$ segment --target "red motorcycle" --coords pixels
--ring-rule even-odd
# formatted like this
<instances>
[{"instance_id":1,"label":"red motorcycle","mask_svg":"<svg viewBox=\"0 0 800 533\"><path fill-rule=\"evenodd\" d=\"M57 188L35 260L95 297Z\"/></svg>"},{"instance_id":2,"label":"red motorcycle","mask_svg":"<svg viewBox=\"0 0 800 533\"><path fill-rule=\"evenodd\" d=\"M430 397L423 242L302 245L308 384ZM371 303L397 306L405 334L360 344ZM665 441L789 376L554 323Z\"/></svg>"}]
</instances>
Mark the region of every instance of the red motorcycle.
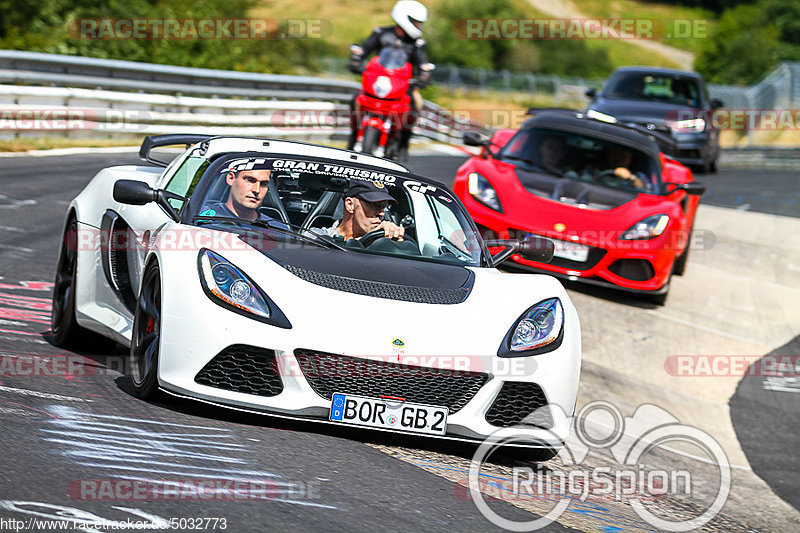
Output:
<instances>
[{"instance_id":1,"label":"red motorcycle","mask_svg":"<svg viewBox=\"0 0 800 533\"><path fill-rule=\"evenodd\" d=\"M379 147L383 149L383 156L389 159L396 159L405 148L401 145L403 123L411 109L411 98L409 94L409 86L412 82L412 66L409 62L406 52L400 47L386 47L376 56L371 59L363 70L362 77L362 89L356 99L358 131L354 142L361 141L361 152L373 154Z\"/></svg>"}]
</instances>

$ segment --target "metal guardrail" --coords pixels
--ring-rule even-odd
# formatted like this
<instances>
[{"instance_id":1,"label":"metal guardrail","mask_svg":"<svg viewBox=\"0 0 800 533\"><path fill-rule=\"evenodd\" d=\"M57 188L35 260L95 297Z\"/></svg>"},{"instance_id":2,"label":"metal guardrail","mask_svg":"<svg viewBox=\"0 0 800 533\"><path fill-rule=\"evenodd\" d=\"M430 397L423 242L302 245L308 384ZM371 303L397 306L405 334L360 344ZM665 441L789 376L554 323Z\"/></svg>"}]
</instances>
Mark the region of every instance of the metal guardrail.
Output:
<instances>
[{"instance_id":1,"label":"metal guardrail","mask_svg":"<svg viewBox=\"0 0 800 533\"><path fill-rule=\"evenodd\" d=\"M171 133L183 132L301 137L306 138L344 138L349 131L349 101L361 86L354 81L300 76L265 74L180 67L125 61L4 50L0 50L0 83L0 108L14 118L32 109L73 117L79 128L49 127L46 133L73 136L84 136L95 132L105 135ZM461 130L484 130L480 124L459 119L437 105L426 101L415 134L435 140L460 143ZM38 128L11 127L0 127L0 137L35 134ZM11 126L26 126L27 122L18 120Z\"/></svg>"}]
</instances>

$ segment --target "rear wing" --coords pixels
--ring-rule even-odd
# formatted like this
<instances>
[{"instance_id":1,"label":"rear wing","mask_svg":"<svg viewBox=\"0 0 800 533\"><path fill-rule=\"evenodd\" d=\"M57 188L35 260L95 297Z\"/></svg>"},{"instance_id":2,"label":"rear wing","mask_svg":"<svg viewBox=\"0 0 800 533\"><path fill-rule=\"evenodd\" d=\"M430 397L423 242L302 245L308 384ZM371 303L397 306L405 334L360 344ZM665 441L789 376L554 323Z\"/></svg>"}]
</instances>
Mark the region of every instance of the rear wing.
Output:
<instances>
[{"instance_id":1,"label":"rear wing","mask_svg":"<svg viewBox=\"0 0 800 533\"><path fill-rule=\"evenodd\" d=\"M165 167L170 163L156 159L151 156L151 151L156 148L164 146L183 145L187 148L192 145L212 138L212 135L194 134L163 134L165 135L146 136L142 143L139 152L140 158L153 164Z\"/></svg>"}]
</instances>

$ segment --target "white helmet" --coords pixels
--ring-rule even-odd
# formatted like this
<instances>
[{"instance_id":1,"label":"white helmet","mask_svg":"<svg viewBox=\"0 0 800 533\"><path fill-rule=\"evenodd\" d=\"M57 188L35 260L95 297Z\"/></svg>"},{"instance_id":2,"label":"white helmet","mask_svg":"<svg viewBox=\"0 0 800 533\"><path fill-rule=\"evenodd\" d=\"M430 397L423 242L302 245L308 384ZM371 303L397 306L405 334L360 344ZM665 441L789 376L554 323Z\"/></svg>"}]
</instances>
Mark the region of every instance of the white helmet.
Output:
<instances>
[{"instance_id":1,"label":"white helmet","mask_svg":"<svg viewBox=\"0 0 800 533\"><path fill-rule=\"evenodd\" d=\"M392 18L398 26L400 26L411 39L417 39L421 37L422 33L422 27L427 18L427 9L423 4L415 0L399 0L395 5L391 14Z\"/></svg>"}]
</instances>

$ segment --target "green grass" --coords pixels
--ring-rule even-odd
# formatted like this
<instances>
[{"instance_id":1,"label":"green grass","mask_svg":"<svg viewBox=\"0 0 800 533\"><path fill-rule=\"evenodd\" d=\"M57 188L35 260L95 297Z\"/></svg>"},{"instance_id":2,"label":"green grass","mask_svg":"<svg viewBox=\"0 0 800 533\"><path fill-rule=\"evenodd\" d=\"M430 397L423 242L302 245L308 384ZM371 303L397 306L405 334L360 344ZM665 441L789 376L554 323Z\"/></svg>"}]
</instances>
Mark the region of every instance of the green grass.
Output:
<instances>
[{"instance_id":1,"label":"green grass","mask_svg":"<svg viewBox=\"0 0 800 533\"><path fill-rule=\"evenodd\" d=\"M637 2L633 0L573 0L575 7L587 16L597 18L648 19L658 19L654 24L654 36L658 35L661 27L657 21L664 21L664 33L671 33L673 37L664 36L655 40L680 49L696 53L704 41L711 36L716 27L712 12L699 8L694 8L647 2ZM672 21L688 21L692 26L691 36L678 38L674 36L680 34L682 27L677 28L677 33Z\"/></svg>"}]
</instances>

